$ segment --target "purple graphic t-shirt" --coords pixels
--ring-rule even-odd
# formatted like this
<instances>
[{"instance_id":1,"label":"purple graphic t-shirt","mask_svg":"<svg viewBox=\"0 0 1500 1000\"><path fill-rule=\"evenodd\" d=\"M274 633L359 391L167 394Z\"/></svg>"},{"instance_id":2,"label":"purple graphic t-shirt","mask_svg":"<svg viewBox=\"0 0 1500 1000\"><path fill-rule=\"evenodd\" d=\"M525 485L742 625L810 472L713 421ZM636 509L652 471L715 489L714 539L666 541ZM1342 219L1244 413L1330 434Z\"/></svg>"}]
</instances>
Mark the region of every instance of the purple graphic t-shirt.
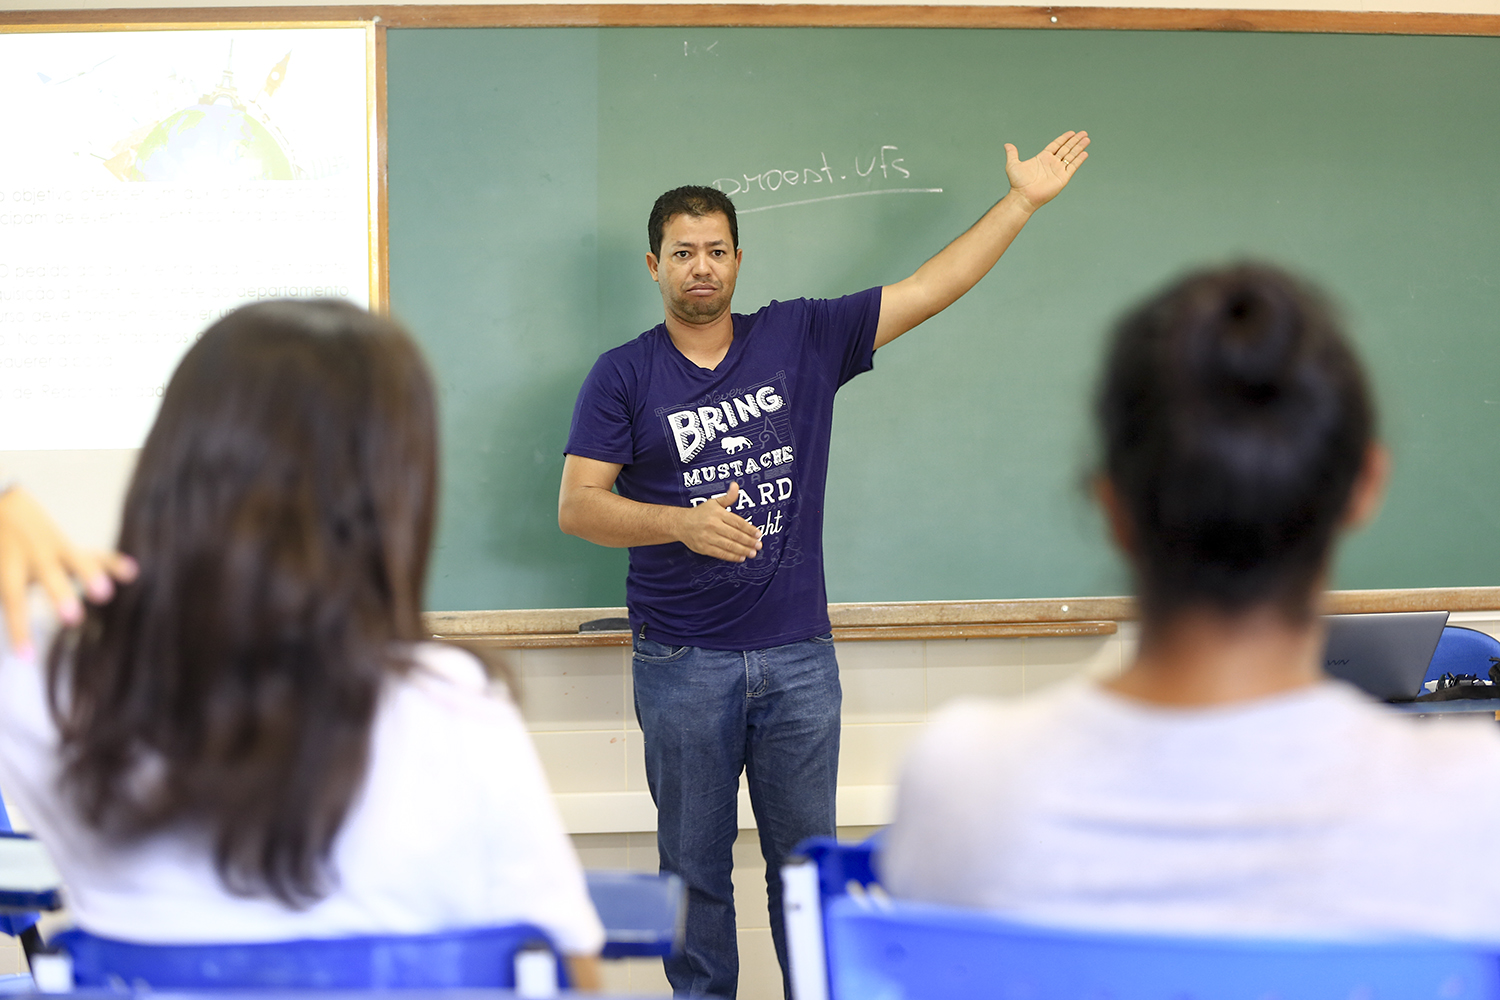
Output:
<instances>
[{"instance_id":1,"label":"purple graphic t-shirt","mask_svg":"<svg viewBox=\"0 0 1500 1000\"><path fill-rule=\"evenodd\" d=\"M737 564L694 553L680 542L631 548L626 598L633 626L648 625L647 635L663 643L729 650L759 649L797 641L829 631L822 551L823 506L835 392L847 381L872 367L881 293L878 287L838 299L773 302L752 316L734 314L734 339L724 360L712 371L696 366L677 350L663 324L600 357L579 391L566 452L624 466L615 483L620 495L644 503L690 507L726 493L731 482L739 483L740 495L732 511L762 529L762 548L757 557Z\"/></svg>"}]
</instances>

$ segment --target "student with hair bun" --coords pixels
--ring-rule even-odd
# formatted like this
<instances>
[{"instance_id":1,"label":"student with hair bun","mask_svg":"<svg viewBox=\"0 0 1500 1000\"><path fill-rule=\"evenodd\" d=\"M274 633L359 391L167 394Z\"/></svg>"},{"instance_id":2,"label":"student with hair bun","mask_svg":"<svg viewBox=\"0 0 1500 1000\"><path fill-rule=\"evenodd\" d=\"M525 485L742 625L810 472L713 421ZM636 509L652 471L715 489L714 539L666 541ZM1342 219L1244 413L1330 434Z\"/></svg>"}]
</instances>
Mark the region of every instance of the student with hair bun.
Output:
<instances>
[{"instance_id":1,"label":"student with hair bun","mask_svg":"<svg viewBox=\"0 0 1500 1000\"><path fill-rule=\"evenodd\" d=\"M1011 702L961 701L940 712L906 762L881 868L887 885L898 895L989 910L1036 922L1105 929L1197 934L1326 936L1408 934L1500 941L1500 875L1493 865L1456 863L1469 846L1500 842L1500 735L1493 724L1425 723L1396 715L1321 671L1320 601L1336 536L1373 515L1386 477L1387 455L1373 437L1375 413L1359 363L1322 298L1298 280L1267 267L1241 266L1189 275L1129 314L1114 333L1095 407L1103 453L1096 494L1136 580L1141 610L1139 653L1123 673L1104 682L1082 678Z\"/></svg>"},{"instance_id":2,"label":"student with hair bun","mask_svg":"<svg viewBox=\"0 0 1500 1000\"><path fill-rule=\"evenodd\" d=\"M504 693L492 695L480 661L458 648L430 642L419 618L435 514L437 439L434 388L418 348L400 326L341 301L279 301L246 306L217 321L186 354L168 386L126 495L119 545L137 570L109 602L88 606L81 624L58 632L47 659L0 645L0 783L35 827L62 873L71 913L83 929L102 936L146 943L230 943L447 930L525 922L540 925L575 962L577 982L595 986L603 932L520 715Z\"/></svg>"}]
</instances>

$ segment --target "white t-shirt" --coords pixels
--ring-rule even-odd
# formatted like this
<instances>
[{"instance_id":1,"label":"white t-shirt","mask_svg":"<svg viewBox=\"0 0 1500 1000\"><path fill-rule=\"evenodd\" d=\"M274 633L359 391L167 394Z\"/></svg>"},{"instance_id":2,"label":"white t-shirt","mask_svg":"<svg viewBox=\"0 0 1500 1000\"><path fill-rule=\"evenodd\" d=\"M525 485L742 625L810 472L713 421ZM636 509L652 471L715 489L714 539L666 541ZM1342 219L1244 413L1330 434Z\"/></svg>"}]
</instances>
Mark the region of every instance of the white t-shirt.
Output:
<instances>
[{"instance_id":1,"label":"white t-shirt","mask_svg":"<svg viewBox=\"0 0 1500 1000\"><path fill-rule=\"evenodd\" d=\"M991 910L1020 919L1075 927L1199 934L1339 937L1412 934L1500 942L1500 871L1490 855L1500 840L1500 735L1493 720L1435 722L1400 717L1336 680L1257 701L1202 709L1153 707L1080 680L1033 697L1005 702L961 701L938 714L905 763L896 816L878 866L894 895Z\"/></svg>"},{"instance_id":2,"label":"white t-shirt","mask_svg":"<svg viewBox=\"0 0 1500 1000\"><path fill-rule=\"evenodd\" d=\"M457 648L429 643L416 647L415 668L386 682L374 723L367 777L335 841L332 862L338 881L333 892L306 910L292 910L272 898L245 898L227 893L215 871L208 837L188 832L162 833L127 847L111 842L83 823L56 788L57 736L44 696L45 663L0 652L0 787L36 829L62 874L71 913L81 927L102 936L151 943L241 942L388 933L419 933L529 921L545 929L565 953L594 954L603 946L603 930L589 899L580 864L562 825L523 722L509 698L488 695L485 672L473 656Z\"/></svg>"}]
</instances>

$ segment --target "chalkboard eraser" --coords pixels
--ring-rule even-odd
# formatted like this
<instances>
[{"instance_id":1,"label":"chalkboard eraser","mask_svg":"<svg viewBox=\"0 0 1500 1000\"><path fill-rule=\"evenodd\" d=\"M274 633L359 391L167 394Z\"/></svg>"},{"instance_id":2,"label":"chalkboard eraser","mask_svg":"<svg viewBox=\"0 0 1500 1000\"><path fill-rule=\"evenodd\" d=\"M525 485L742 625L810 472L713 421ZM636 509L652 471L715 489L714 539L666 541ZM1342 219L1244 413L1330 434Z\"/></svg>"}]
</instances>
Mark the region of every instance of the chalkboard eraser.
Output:
<instances>
[{"instance_id":1,"label":"chalkboard eraser","mask_svg":"<svg viewBox=\"0 0 1500 1000\"><path fill-rule=\"evenodd\" d=\"M602 618L581 623L578 628L579 633L630 631L631 626L628 618Z\"/></svg>"}]
</instances>

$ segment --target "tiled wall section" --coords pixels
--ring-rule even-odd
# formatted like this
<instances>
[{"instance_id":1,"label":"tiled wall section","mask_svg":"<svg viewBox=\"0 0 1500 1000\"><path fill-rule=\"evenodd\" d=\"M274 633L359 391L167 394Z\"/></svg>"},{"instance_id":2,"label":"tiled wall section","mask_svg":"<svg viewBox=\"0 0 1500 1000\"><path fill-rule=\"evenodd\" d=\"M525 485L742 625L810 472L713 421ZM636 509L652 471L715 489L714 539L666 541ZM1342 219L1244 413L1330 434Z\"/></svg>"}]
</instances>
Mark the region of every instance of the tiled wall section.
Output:
<instances>
[{"instance_id":1,"label":"tiled wall section","mask_svg":"<svg viewBox=\"0 0 1500 1000\"><path fill-rule=\"evenodd\" d=\"M840 824L840 837L861 838L886 821L890 792L903 751L930 713L955 697L966 695L1007 696L1033 691L1081 673L1103 676L1119 670L1134 650L1134 625L1128 624L1110 637L845 643L838 648L844 697L840 784ZM535 741L555 791L565 800L646 791L640 731L634 717L628 648L522 651L509 659ZM735 847L735 885L741 966L741 1000L775 1000L782 996L780 973L769 931L763 863L754 829L743 829ZM574 832L574 840L586 867L656 870L655 834L639 830L618 832ZM635 960L605 965L606 985L612 991L662 995L669 991L658 960ZM752 825L747 810L741 809L741 827Z\"/></svg>"},{"instance_id":2,"label":"tiled wall section","mask_svg":"<svg viewBox=\"0 0 1500 1000\"><path fill-rule=\"evenodd\" d=\"M1004 696L1033 691L1082 672L1103 676L1117 670L1133 648L1135 627L1127 622L1114 637L948 640L917 642L861 642L840 644L838 651L844 694L840 786L889 787L906 744L932 711L953 698L968 694ZM628 648L605 648L515 651L508 659L539 754L555 791L566 800L585 795L646 794L640 731L634 716ZM884 822L884 817L847 816L856 825ZM644 832L650 821L639 830L614 830L606 832ZM575 826L576 832L600 832Z\"/></svg>"},{"instance_id":3,"label":"tiled wall section","mask_svg":"<svg viewBox=\"0 0 1500 1000\"><path fill-rule=\"evenodd\" d=\"M1133 655L1136 639L1135 623L1122 623L1117 634L1104 637L947 640L842 643L838 649L844 695L842 752L840 765L841 825L875 825L885 822L878 795L849 794L892 786L904 748L931 714L951 699L967 695L1009 696L1032 692L1080 674L1103 677L1121 669ZM515 651L508 660L544 768L569 817L584 813L568 806L595 797L607 805L646 794L640 731L634 716L628 648L605 648ZM575 834L650 832L650 808L616 821L617 829L601 829L597 819L569 823ZM1449 621L1500 635L1500 614L1455 613Z\"/></svg>"}]
</instances>

